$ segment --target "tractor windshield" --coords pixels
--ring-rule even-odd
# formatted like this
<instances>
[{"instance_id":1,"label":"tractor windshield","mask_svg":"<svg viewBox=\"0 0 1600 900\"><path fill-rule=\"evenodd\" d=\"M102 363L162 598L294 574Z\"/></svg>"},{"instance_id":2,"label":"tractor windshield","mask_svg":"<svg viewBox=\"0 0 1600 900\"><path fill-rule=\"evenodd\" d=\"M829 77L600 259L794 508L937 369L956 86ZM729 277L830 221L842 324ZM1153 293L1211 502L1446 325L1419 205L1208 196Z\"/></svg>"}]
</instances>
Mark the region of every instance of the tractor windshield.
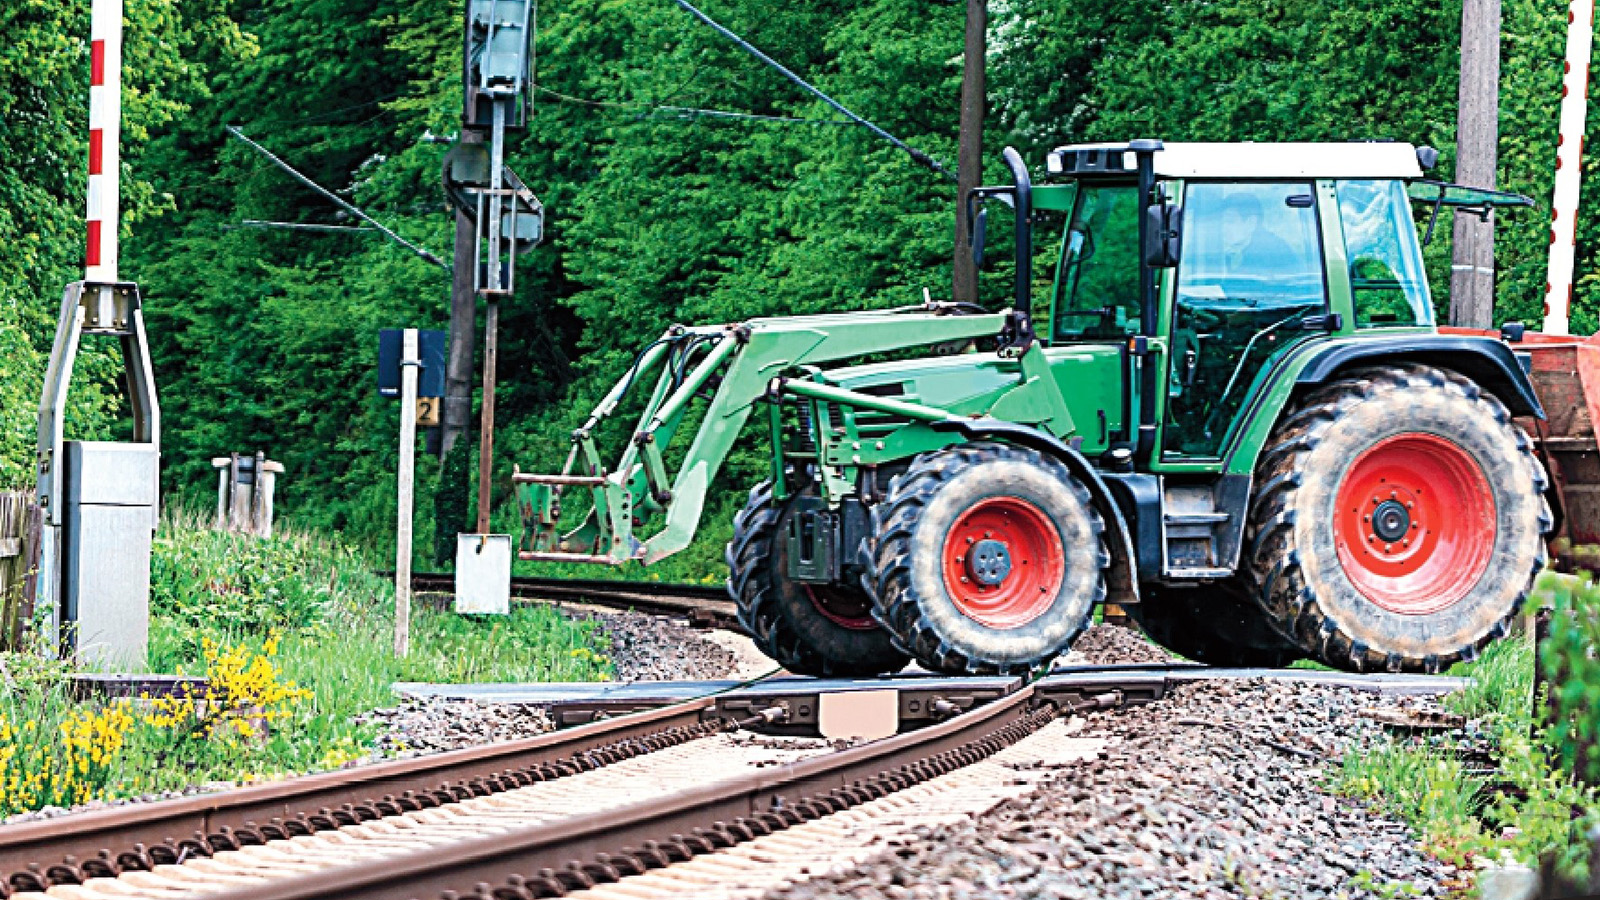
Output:
<instances>
[{"instance_id":1,"label":"tractor windshield","mask_svg":"<svg viewBox=\"0 0 1600 900\"><path fill-rule=\"evenodd\" d=\"M1140 316L1137 188L1133 185L1087 185L1081 188L1064 236L1055 281L1054 319L1052 334L1054 341L1121 339L1138 332Z\"/></svg>"}]
</instances>

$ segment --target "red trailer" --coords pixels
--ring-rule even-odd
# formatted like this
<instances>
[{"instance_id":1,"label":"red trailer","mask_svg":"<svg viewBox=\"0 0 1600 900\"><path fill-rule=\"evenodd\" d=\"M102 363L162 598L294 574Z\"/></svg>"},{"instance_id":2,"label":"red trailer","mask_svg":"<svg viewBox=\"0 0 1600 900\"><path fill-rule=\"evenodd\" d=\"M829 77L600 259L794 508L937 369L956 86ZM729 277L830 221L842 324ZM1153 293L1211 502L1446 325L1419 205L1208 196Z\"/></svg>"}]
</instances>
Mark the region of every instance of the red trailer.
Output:
<instances>
[{"instance_id":1,"label":"red trailer","mask_svg":"<svg viewBox=\"0 0 1600 900\"><path fill-rule=\"evenodd\" d=\"M1544 421L1527 418L1517 421L1536 443L1536 449L1551 478L1558 521L1550 542L1551 556L1558 569L1600 571L1600 450L1597 446L1596 423L1600 421L1600 335L1584 338L1527 332L1509 344L1521 356L1526 355L1532 382L1547 416ZM1498 336L1495 332L1456 328L1440 328L1449 333Z\"/></svg>"}]
</instances>

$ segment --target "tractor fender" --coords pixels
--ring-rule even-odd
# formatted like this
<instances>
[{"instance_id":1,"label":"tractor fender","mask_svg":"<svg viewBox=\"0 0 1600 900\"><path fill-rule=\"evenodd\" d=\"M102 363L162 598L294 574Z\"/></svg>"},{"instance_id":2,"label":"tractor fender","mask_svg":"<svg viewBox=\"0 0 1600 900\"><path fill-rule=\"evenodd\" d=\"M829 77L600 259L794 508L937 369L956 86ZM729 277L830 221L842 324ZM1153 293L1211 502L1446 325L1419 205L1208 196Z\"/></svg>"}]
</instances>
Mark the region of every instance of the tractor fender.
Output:
<instances>
[{"instance_id":1,"label":"tractor fender","mask_svg":"<svg viewBox=\"0 0 1600 900\"><path fill-rule=\"evenodd\" d=\"M957 433L969 441L991 439L1022 446L1060 459L1088 489L1096 510L1109 525L1107 543L1112 560L1107 579L1107 602L1120 605L1139 602L1139 594L1135 552L1126 521L1103 479L1082 454L1054 435L1040 429L992 418L948 419L929 423L935 432Z\"/></svg>"},{"instance_id":2,"label":"tractor fender","mask_svg":"<svg viewBox=\"0 0 1600 900\"><path fill-rule=\"evenodd\" d=\"M1506 405L1513 416L1544 419L1545 415L1528 375L1511 348L1505 343L1494 338L1458 335L1414 334L1339 342L1313 352L1296 377L1296 390L1322 384L1351 369L1363 366L1399 363L1419 363L1454 371L1471 379Z\"/></svg>"}]
</instances>

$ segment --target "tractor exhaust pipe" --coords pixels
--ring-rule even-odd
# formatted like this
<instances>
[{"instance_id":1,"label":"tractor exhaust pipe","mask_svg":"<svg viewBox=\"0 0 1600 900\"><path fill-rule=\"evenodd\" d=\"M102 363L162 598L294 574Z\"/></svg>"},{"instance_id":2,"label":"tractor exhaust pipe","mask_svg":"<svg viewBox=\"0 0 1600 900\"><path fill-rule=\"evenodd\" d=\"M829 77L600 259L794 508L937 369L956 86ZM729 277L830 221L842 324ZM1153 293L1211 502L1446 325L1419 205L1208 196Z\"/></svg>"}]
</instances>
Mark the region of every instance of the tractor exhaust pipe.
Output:
<instances>
[{"instance_id":1,"label":"tractor exhaust pipe","mask_svg":"<svg viewBox=\"0 0 1600 900\"><path fill-rule=\"evenodd\" d=\"M1012 175L1015 219L1015 259L1014 316L1008 331L1013 331L1007 344L1018 349L1024 349L1033 341L1034 333L1031 317L1032 207L1031 200L1031 178L1025 163L1017 150L1008 146L1003 150L1003 158Z\"/></svg>"},{"instance_id":2,"label":"tractor exhaust pipe","mask_svg":"<svg viewBox=\"0 0 1600 900\"><path fill-rule=\"evenodd\" d=\"M990 197L1007 198L1015 213L1015 294L1013 308L998 336L999 349L1011 355L1020 354L1031 345L1035 337L1031 316L1032 200L1031 177L1019 152L1010 146L1003 150L1004 160L1011 173L1013 183L1008 186L988 186L973 188L964 196L970 232L969 237L975 267L981 267L986 233L986 211L979 205Z\"/></svg>"}]
</instances>

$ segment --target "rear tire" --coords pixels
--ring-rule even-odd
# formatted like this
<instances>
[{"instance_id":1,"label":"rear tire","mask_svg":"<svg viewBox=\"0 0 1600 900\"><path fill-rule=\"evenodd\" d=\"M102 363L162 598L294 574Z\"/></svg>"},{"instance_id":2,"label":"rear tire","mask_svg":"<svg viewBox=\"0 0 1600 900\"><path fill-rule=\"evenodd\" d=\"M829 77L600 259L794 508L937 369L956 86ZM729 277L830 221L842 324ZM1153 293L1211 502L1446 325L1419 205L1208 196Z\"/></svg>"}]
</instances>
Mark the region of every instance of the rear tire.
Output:
<instances>
[{"instance_id":1,"label":"rear tire","mask_svg":"<svg viewBox=\"0 0 1600 900\"><path fill-rule=\"evenodd\" d=\"M1438 671L1459 660L1474 658L1487 643L1505 634L1546 559L1544 537L1553 520L1544 496L1545 474L1528 440L1500 401L1457 373L1420 365L1358 371L1311 394L1278 424L1258 464L1247 539L1253 598L1281 634L1327 665L1353 671Z\"/></svg>"},{"instance_id":2,"label":"rear tire","mask_svg":"<svg viewBox=\"0 0 1600 900\"><path fill-rule=\"evenodd\" d=\"M892 479L885 500L872 508L873 537L863 548L874 605L873 615L902 651L930 670L953 674L1022 674L1046 663L1068 647L1087 625L1093 609L1106 595L1105 571L1111 561L1103 540L1104 525L1085 488L1060 461L1023 448L997 443L976 443L919 455L904 473Z\"/></svg>"},{"instance_id":3,"label":"rear tire","mask_svg":"<svg viewBox=\"0 0 1600 900\"><path fill-rule=\"evenodd\" d=\"M1230 581L1201 587L1144 586L1139 603L1126 607L1146 634L1159 645L1192 661L1223 667L1280 668L1302 657L1303 653L1279 635L1239 585Z\"/></svg>"},{"instance_id":4,"label":"rear tire","mask_svg":"<svg viewBox=\"0 0 1600 900\"><path fill-rule=\"evenodd\" d=\"M857 585L810 585L789 580L787 573L787 542L784 537L790 504L774 502L770 481L753 488L745 507L734 517L734 535L724 553L729 566L728 591L737 606L739 620L758 648L792 673L825 677L855 677L897 672L907 664L908 657L894 648L888 635L870 619L871 599Z\"/></svg>"}]
</instances>

